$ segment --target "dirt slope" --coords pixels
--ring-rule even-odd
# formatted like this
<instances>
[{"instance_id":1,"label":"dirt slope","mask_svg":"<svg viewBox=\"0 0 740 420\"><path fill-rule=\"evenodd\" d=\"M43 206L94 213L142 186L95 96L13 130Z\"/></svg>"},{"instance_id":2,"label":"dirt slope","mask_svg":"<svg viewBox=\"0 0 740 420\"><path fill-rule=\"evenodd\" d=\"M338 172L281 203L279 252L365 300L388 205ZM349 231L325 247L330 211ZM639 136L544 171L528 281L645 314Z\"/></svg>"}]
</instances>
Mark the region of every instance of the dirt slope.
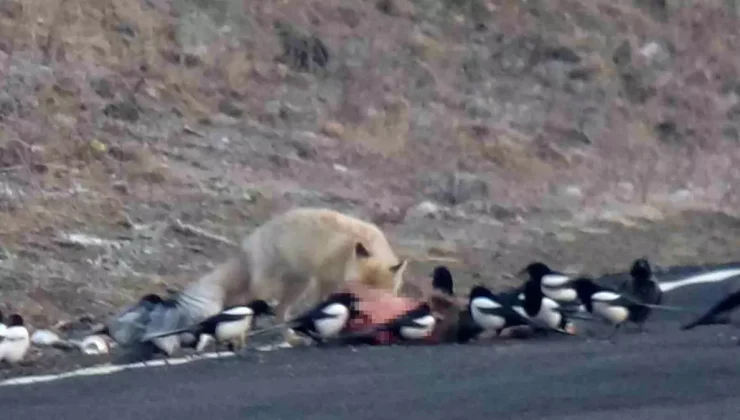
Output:
<instances>
[{"instance_id":1,"label":"dirt slope","mask_svg":"<svg viewBox=\"0 0 740 420\"><path fill-rule=\"evenodd\" d=\"M296 205L325 205L372 219L383 226L403 254L415 258L410 272L423 281L433 265L447 260L462 282L506 283L508 275L536 257L561 268L598 272L622 270L636 257L646 255L658 264L718 262L736 259L740 222L736 217L740 131L739 22L731 2L706 1L548 0L533 1L435 0L212 1L180 0L7 0L0 10L0 308L24 313L35 327L90 314L98 318L147 291L175 287L216 265L239 237L274 213Z\"/></svg>"}]
</instances>

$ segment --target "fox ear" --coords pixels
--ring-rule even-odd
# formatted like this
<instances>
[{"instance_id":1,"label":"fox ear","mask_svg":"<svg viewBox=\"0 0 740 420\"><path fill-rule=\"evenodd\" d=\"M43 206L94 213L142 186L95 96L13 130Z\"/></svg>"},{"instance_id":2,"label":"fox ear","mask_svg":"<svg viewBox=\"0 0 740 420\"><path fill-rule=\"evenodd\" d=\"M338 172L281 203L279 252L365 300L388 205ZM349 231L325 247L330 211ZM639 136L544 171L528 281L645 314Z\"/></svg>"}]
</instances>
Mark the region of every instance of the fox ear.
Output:
<instances>
[{"instance_id":1,"label":"fox ear","mask_svg":"<svg viewBox=\"0 0 740 420\"><path fill-rule=\"evenodd\" d=\"M396 273L406 266L407 262L407 260L402 260L397 264L390 267L390 271L394 273Z\"/></svg>"},{"instance_id":2,"label":"fox ear","mask_svg":"<svg viewBox=\"0 0 740 420\"><path fill-rule=\"evenodd\" d=\"M355 246L355 255L360 258L366 258L370 257L370 253L369 252L363 244L359 242L357 242Z\"/></svg>"}]
</instances>

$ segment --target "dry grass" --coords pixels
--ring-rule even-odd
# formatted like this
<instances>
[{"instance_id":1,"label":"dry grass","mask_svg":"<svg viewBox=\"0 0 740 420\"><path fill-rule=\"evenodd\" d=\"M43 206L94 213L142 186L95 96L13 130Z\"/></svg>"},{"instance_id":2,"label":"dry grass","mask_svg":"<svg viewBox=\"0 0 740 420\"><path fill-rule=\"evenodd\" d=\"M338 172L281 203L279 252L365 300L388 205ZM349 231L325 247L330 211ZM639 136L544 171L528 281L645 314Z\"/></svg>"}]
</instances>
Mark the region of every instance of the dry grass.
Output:
<instances>
[{"instance_id":1,"label":"dry grass","mask_svg":"<svg viewBox=\"0 0 740 420\"><path fill-rule=\"evenodd\" d=\"M179 210L199 221L216 219L225 232L232 226L254 223L293 203L281 193L234 205L235 186L255 183L328 191L370 211L390 225L403 221L403 209L422 199L414 184L426 173L471 171L492 183L490 200L514 207L536 207L559 186L577 185L586 208L623 202L651 208L672 207L677 191L691 191L683 205L735 212L740 202L740 116L740 27L737 15L727 13L725 2L698 1L682 6L671 2L664 19L628 0L559 0L535 2L484 0L445 2L430 0L268 2L212 1L199 15L191 14L200 2L181 0L128 1L96 0L6 0L0 10L0 241L13 254L61 231L79 230L131 235L130 218L145 224ZM301 57L281 58L284 40L274 30L277 21L301 34L315 36L329 51L328 63L295 68ZM127 280L143 291L166 269L205 269L182 255L180 261ZM244 212L215 209L202 196L213 196ZM217 246L203 245L196 251L207 261L217 255ZM640 52L653 41L662 47L652 60ZM625 41L631 49L618 64L614 54ZM52 250L41 258L58 258L64 251Z\"/></svg>"}]
</instances>

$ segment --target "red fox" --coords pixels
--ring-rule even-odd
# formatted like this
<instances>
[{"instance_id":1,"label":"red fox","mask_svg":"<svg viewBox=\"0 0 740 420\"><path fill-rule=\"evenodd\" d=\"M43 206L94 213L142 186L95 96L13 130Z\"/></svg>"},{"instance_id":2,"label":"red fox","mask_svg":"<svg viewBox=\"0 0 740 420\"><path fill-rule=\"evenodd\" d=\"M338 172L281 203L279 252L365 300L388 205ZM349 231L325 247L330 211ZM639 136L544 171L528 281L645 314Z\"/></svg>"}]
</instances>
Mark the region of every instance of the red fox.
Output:
<instances>
[{"instance_id":1,"label":"red fox","mask_svg":"<svg viewBox=\"0 0 740 420\"><path fill-rule=\"evenodd\" d=\"M238 252L214 270L188 285L177 297L177 306L189 322L197 322L220 311L225 306L245 303L255 299L277 300L275 311L277 322L285 322L295 315L295 304L308 298L309 292L314 292L313 302L317 303L352 282L398 294L403 283L403 274L408 261L397 257L383 233L376 225L330 209L304 207L292 209L269 220L243 239ZM184 321L169 314L160 316L161 321L152 313L152 322L147 328L147 335L164 329L179 328ZM284 330L285 341L293 345L296 336L289 330ZM163 340L171 337L162 337L155 340Z\"/></svg>"}]
</instances>

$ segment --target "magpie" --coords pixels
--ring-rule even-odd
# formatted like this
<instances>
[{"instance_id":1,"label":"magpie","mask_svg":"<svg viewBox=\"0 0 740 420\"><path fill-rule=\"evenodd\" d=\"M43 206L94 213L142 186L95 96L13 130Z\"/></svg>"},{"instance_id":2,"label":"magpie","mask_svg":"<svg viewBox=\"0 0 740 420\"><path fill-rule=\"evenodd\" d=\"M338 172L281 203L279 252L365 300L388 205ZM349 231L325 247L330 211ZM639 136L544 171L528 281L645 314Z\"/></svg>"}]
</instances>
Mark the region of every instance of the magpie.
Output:
<instances>
[{"instance_id":1,"label":"magpie","mask_svg":"<svg viewBox=\"0 0 740 420\"><path fill-rule=\"evenodd\" d=\"M641 302L636 299L620 293L610 288L602 286L596 283L589 277L580 277L573 280L572 284L579 298L583 303L587 311L592 314L605 321L614 327L613 331L606 339L611 339L626 322L638 323L644 321L644 309L657 308L664 309L685 311L685 309L647 303Z\"/></svg>"},{"instance_id":2,"label":"magpie","mask_svg":"<svg viewBox=\"0 0 740 420\"><path fill-rule=\"evenodd\" d=\"M458 316L457 329L454 336L454 341L461 344L469 342L477 338L479 335L485 331L473 318L468 308L460 311Z\"/></svg>"},{"instance_id":3,"label":"magpie","mask_svg":"<svg viewBox=\"0 0 740 420\"><path fill-rule=\"evenodd\" d=\"M630 270L630 279L622 290L629 296L640 302L659 306L662 302L663 294L658 282L654 279L651 266L646 258L639 258L634 261ZM643 306L639 308L635 308L632 318L642 332L645 322L653 310L647 306Z\"/></svg>"},{"instance_id":4,"label":"magpie","mask_svg":"<svg viewBox=\"0 0 740 420\"><path fill-rule=\"evenodd\" d=\"M433 333L437 320L433 315L429 303L423 302L417 306L386 323L378 327L376 331L380 332L385 331L389 332L393 337L401 341L415 341L422 340L428 337Z\"/></svg>"},{"instance_id":5,"label":"magpie","mask_svg":"<svg viewBox=\"0 0 740 420\"><path fill-rule=\"evenodd\" d=\"M548 265L538 261L529 264L521 271L517 274L521 275L525 273L528 274L530 280L533 280L539 283L545 296L549 297L559 303L573 303L577 301L577 295L571 284L571 278L560 272L552 270Z\"/></svg>"},{"instance_id":6,"label":"magpie","mask_svg":"<svg viewBox=\"0 0 740 420\"><path fill-rule=\"evenodd\" d=\"M310 338L318 344L325 344L327 340L337 337L351 319L359 315L359 298L351 292L338 292L333 294L313 308L305 312L301 315L287 322L258 330L247 336L251 336L279 328L289 327L294 331Z\"/></svg>"},{"instance_id":7,"label":"magpie","mask_svg":"<svg viewBox=\"0 0 740 420\"><path fill-rule=\"evenodd\" d=\"M144 334L148 325L153 318L152 314L157 311L166 314L174 313L173 309L178 305L174 298L164 298L154 293L145 295L135 304L128 307L111 322L100 329L93 330L93 333L106 334L123 347L127 348L133 360L146 360L156 355L171 356L181 343L179 338L173 342L165 340L157 336L151 338Z\"/></svg>"},{"instance_id":8,"label":"magpie","mask_svg":"<svg viewBox=\"0 0 740 420\"><path fill-rule=\"evenodd\" d=\"M560 311L562 308L555 300L545 295L541 286L542 277L535 277L524 283L523 292L518 295L514 295L521 305L512 306L519 314L527 317L537 329L549 330L568 335L574 335L567 329L571 327L568 318Z\"/></svg>"},{"instance_id":9,"label":"magpie","mask_svg":"<svg viewBox=\"0 0 740 420\"><path fill-rule=\"evenodd\" d=\"M343 330L351 319L359 315L359 299L354 294L346 292L342 292L332 294L323 302L314 308L308 311L289 322L289 326L296 332L308 336L318 343L322 343L325 339L335 337Z\"/></svg>"},{"instance_id":10,"label":"magpie","mask_svg":"<svg viewBox=\"0 0 740 420\"><path fill-rule=\"evenodd\" d=\"M114 321L94 329L89 333L96 334L106 334L119 344L132 342L131 336L141 332L149 321L151 312L155 309L156 306L165 304L165 300L161 296L152 293L144 295L134 304L121 311L119 316L115 317Z\"/></svg>"},{"instance_id":11,"label":"magpie","mask_svg":"<svg viewBox=\"0 0 740 420\"><path fill-rule=\"evenodd\" d=\"M453 276L447 266L441 265L434 268L432 274L432 291L426 299L429 303L435 317L442 321L436 324L435 329L439 332L440 340L462 343L474 339L482 331L471 318L467 308L467 299L461 299L455 296Z\"/></svg>"},{"instance_id":12,"label":"magpie","mask_svg":"<svg viewBox=\"0 0 740 420\"><path fill-rule=\"evenodd\" d=\"M445 294L450 296L454 296L454 291L453 280L450 270L445 266L441 265L434 268L432 274L432 283L433 289L437 290Z\"/></svg>"},{"instance_id":13,"label":"magpie","mask_svg":"<svg viewBox=\"0 0 740 420\"><path fill-rule=\"evenodd\" d=\"M513 309L506 300L511 300L496 295L489 289L482 285L476 285L470 291L468 309L474 322L483 330L494 330L498 336L504 328L526 325L531 325L530 321L520 313Z\"/></svg>"},{"instance_id":14,"label":"magpie","mask_svg":"<svg viewBox=\"0 0 740 420\"><path fill-rule=\"evenodd\" d=\"M0 362L4 361L10 364L15 364L21 361L25 356L30 346L30 336L22 316L18 314L11 314L8 318L8 322L5 329L0 336Z\"/></svg>"},{"instance_id":15,"label":"magpie","mask_svg":"<svg viewBox=\"0 0 740 420\"><path fill-rule=\"evenodd\" d=\"M246 305L231 306L224 309L220 312L192 326L146 336L143 339L144 341L176 334L181 334L186 337L181 337L182 347L193 347L198 352L202 351L212 338L219 342L226 342L232 352L242 349L246 343L246 335L252 325L252 320L261 315L274 315L275 313L268 303L258 298Z\"/></svg>"},{"instance_id":16,"label":"magpie","mask_svg":"<svg viewBox=\"0 0 740 420\"><path fill-rule=\"evenodd\" d=\"M430 305L425 301L415 307L380 325L375 325L362 330L343 334L339 338L338 343L346 345L375 345L380 344L379 333L387 333L395 341L409 343L418 342L430 336L434 331L438 321L434 314Z\"/></svg>"},{"instance_id":17,"label":"magpie","mask_svg":"<svg viewBox=\"0 0 740 420\"><path fill-rule=\"evenodd\" d=\"M701 325L708 325L727 324L731 323L730 317L730 313L736 309L740 303L740 290L737 290L721 299L702 315L693 321L681 327L681 330L689 330Z\"/></svg>"}]
</instances>

